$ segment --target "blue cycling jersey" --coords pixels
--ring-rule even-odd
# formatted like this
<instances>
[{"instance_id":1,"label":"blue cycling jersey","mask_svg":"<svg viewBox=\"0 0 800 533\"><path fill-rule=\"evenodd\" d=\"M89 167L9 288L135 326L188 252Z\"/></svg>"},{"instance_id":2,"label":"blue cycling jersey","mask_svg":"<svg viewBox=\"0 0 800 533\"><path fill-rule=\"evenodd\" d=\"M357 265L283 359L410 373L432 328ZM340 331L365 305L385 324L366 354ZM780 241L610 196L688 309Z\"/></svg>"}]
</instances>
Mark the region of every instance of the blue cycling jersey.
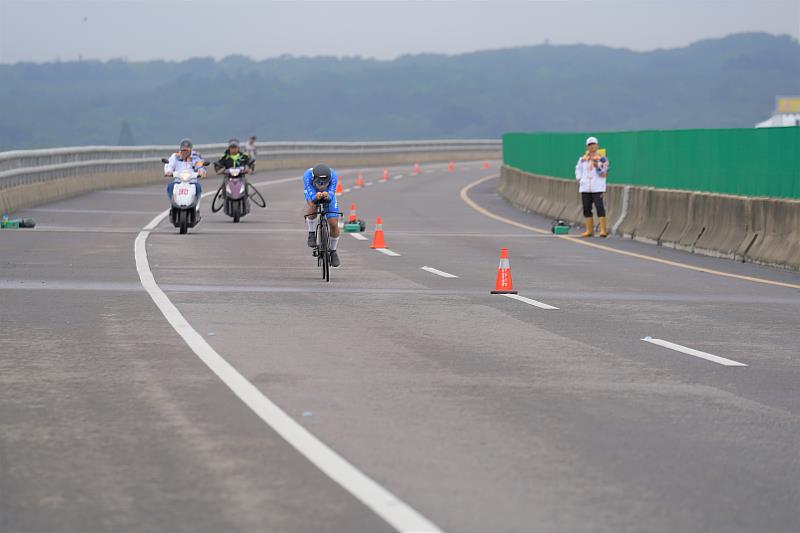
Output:
<instances>
[{"instance_id":1,"label":"blue cycling jersey","mask_svg":"<svg viewBox=\"0 0 800 533\"><path fill-rule=\"evenodd\" d=\"M307 202L315 198L316 194L319 192L327 192L330 198L333 200L335 199L335 192L338 181L338 175L335 170L331 169L331 174L332 174L330 183L328 187L325 191L318 191L313 184L313 173L311 167L303 174L304 191L305 197Z\"/></svg>"}]
</instances>

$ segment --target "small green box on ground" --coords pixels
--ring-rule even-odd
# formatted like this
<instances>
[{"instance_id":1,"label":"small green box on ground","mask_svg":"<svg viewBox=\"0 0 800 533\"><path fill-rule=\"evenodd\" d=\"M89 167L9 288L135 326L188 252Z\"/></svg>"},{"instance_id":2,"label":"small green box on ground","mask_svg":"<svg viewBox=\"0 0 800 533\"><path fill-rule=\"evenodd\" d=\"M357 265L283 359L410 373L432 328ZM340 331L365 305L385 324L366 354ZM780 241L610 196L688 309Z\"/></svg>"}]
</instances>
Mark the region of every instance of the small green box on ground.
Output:
<instances>
[{"instance_id":1,"label":"small green box on ground","mask_svg":"<svg viewBox=\"0 0 800 533\"><path fill-rule=\"evenodd\" d=\"M343 228L345 232L352 233L362 232L361 231L361 225L358 223L346 223Z\"/></svg>"},{"instance_id":2,"label":"small green box on ground","mask_svg":"<svg viewBox=\"0 0 800 533\"><path fill-rule=\"evenodd\" d=\"M5 229L15 229L20 227L20 222L22 222L18 219L14 219L16 220L4 220L0 222L0 227L4 228Z\"/></svg>"},{"instance_id":3,"label":"small green box on ground","mask_svg":"<svg viewBox=\"0 0 800 533\"><path fill-rule=\"evenodd\" d=\"M563 225L554 225L551 229L552 233L558 235L564 235L569 233L569 226Z\"/></svg>"}]
</instances>

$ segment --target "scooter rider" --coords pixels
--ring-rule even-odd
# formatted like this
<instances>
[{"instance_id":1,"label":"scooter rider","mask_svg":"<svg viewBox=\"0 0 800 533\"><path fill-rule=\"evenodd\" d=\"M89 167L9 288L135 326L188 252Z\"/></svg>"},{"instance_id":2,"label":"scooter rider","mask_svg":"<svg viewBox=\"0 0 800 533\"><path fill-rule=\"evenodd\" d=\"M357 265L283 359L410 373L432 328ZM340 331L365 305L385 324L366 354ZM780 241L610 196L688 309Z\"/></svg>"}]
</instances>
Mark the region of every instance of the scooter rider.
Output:
<instances>
[{"instance_id":1,"label":"scooter rider","mask_svg":"<svg viewBox=\"0 0 800 533\"><path fill-rule=\"evenodd\" d=\"M172 177L175 172L187 169L191 170L197 173L199 178L204 178L206 175L206 170L202 165L204 161L198 152L194 151L192 142L189 138L185 138L180 141L179 151L171 155L165 169L165 177ZM196 185L197 203L196 210L198 221L200 218L199 205L202 192L199 180ZM167 185L167 194L169 199L172 200L175 181L171 180Z\"/></svg>"},{"instance_id":2,"label":"scooter rider","mask_svg":"<svg viewBox=\"0 0 800 533\"><path fill-rule=\"evenodd\" d=\"M214 166L218 174L223 174L225 169L234 168L248 167L247 172L252 171L253 159L246 153L241 152L238 139L233 138L229 140L227 149L219 160L214 163Z\"/></svg>"},{"instance_id":3,"label":"scooter rider","mask_svg":"<svg viewBox=\"0 0 800 533\"><path fill-rule=\"evenodd\" d=\"M307 203L307 215L312 215L316 209L316 204L322 202L327 204L326 209L328 213L326 217L330 228L329 247L331 254L331 266L336 267L340 266L340 261L337 250L340 233L338 222L338 205L335 192L338 181L338 174L325 164L319 164L305 171L303 178L305 199ZM306 217L308 232L308 246L313 248L316 244L316 217Z\"/></svg>"}]
</instances>

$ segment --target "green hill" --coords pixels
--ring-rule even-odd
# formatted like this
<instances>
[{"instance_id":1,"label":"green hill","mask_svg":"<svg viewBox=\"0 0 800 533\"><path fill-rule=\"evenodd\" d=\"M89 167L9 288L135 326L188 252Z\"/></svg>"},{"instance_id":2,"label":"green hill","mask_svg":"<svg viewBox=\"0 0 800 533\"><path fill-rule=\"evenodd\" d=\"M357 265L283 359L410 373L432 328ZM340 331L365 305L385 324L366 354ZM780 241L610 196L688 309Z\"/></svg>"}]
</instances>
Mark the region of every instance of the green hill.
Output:
<instances>
[{"instance_id":1,"label":"green hill","mask_svg":"<svg viewBox=\"0 0 800 533\"><path fill-rule=\"evenodd\" d=\"M187 134L200 143L256 133L262 140L356 140L426 138L495 138L507 131L546 131L748 127L770 116L776 94L800 94L800 43L790 38L754 33L698 42L688 47L642 53L596 46L538 46L486 51L453 56L435 55L403 56L392 61L327 57L305 58L283 57L256 62L237 55L220 61L197 59L180 62L129 63L122 61L0 65L0 149L92 144L117 144L124 120L129 127L123 137L140 144L173 143Z\"/></svg>"}]
</instances>

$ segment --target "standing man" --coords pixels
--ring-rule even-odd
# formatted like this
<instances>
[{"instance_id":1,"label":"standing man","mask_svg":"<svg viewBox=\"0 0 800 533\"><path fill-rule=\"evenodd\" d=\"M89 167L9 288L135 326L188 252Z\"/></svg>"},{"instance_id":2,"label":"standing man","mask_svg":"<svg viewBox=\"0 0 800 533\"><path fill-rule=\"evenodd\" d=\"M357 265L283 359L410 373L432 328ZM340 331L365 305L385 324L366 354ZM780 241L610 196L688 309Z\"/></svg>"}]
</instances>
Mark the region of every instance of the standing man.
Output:
<instances>
[{"instance_id":1,"label":"standing man","mask_svg":"<svg viewBox=\"0 0 800 533\"><path fill-rule=\"evenodd\" d=\"M249 155L249 157L252 161L256 161L256 135L252 135L244 147L245 152Z\"/></svg>"},{"instance_id":2,"label":"standing man","mask_svg":"<svg viewBox=\"0 0 800 533\"><path fill-rule=\"evenodd\" d=\"M592 209L593 203L596 209L600 225L600 237L608 237L607 229L606 216L603 198L606 187L606 179L608 171L609 162L604 153L598 150L598 139L590 136L586 141L586 153L579 158L575 171L576 178L579 182L579 189L581 194L586 230L579 236L584 237L592 237L594 233L594 221Z\"/></svg>"}]
</instances>

